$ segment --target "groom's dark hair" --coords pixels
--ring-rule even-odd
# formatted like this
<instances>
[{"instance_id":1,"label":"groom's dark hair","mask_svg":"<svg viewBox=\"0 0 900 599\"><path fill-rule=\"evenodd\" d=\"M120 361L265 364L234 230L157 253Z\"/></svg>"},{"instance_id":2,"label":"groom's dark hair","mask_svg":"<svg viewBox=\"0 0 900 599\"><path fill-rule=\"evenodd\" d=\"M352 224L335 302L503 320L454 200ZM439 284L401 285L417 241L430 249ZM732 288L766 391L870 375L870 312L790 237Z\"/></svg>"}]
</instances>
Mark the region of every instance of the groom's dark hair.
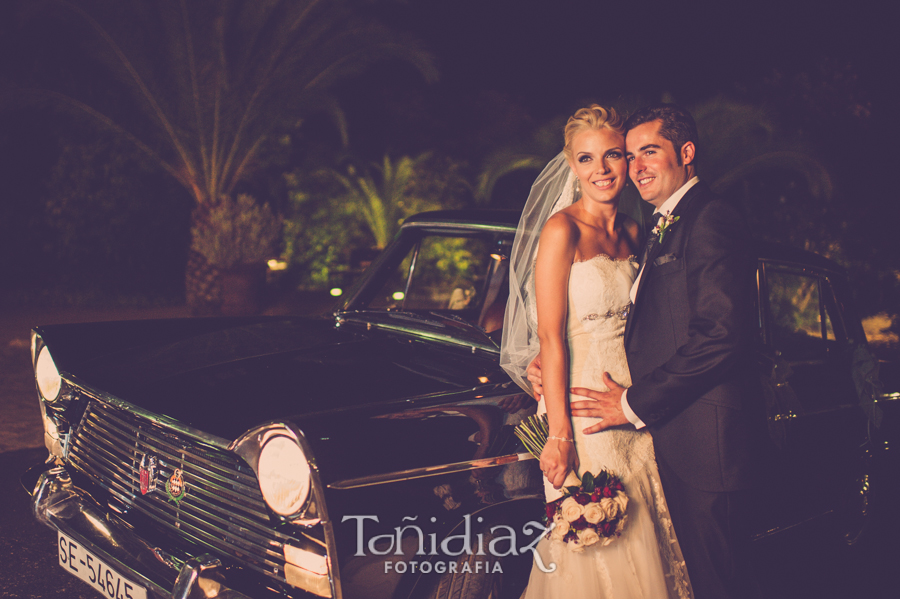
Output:
<instances>
[{"instance_id":1,"label":"groom's dark hair","mask_svg":"<svg viewBox=\"0 0 900 599\"><path fill-rule=\"evenodd\" d=\"M625 123L626 137L628 131L640 125L657 120L661 121L660 136L672 142L678 157L678 164L681 165L681 159L680 150L686 142L693 142L695 147L695 157L693 162L696 166L699 150L698 136L696 124L689 112L674 104L657 104L638 109L628 117Z\"/></svg>"}]
</instances>

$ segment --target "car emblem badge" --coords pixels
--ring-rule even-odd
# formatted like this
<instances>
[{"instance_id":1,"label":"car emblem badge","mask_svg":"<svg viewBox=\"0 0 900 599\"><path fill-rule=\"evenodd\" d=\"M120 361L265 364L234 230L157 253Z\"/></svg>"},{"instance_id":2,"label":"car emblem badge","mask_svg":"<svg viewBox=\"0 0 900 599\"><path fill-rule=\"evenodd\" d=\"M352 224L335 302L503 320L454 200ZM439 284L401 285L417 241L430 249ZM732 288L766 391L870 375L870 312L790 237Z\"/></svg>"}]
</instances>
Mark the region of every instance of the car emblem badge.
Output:
<instances>
[{"instance_id":1,"label":"car emblem badge","mask_svg":"<svg viewBox=\"0 0 900 599\"><path fill-rule=\"evenodd\" d=\"M170 478L166 481L166 492L170 500L178 506L187 493L187 487L184 481L181 469L176 469Z\"/></svg>"},{"instance_id":2,"label":"car emblem badge","mask_svg":"<svg viewBox=\"0 0 900 599\"><path fill-rule=\"evenodd\" d=\"M155 491L157 483L157 458L148 454L144 454L141 459L139 470L140 490L142 495Z\"/></svg>"}]
</instances>

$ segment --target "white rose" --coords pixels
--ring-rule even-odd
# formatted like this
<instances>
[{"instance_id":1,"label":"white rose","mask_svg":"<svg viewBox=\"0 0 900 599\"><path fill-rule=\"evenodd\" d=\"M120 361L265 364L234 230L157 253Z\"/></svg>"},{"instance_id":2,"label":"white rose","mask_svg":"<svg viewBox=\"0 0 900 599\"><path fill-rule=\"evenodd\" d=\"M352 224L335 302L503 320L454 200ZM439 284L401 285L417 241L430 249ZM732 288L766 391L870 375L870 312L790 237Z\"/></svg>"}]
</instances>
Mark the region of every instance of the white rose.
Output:
<instances>
[{"instance_id":1,"label":"white rose","mask_svg":"<svg viewBox=\"0 0 900 599\"><path fill-rule=\"evenodd\" d=\"M618 506L612 498L602 498L599 503L602 510L604 514L604 521L614 519L618 511Z\"/></svg>"},{"instance_id":2,"label":"white rose","mask_svg":"<svg viewBox=\"0 0 900 599\"><path fill-rule=\"evenodd\" d=\"M590 546L600 541L600 537L594 529L589 527L578 532L578 537L582 544L586 547Z\"/></svg>"},{"instance_id":3,"label":"white rose","mask_svg":"<svg viewBox=\"0 0 900 599\"><path fill-rule=\"evenodd\" d=\"M597 502L591 502L584 506L584 516L587 522L592 524L596 524L605 519L606 515L602 507Z\"/></svg>"},{"instance_id":4,"label":"white rose","mask_svg":"<svg viewBox=\"0 0 900 599\"><path fill-rule=\"evenodd\" d=\"M616 537L604 537L601 543L601 546L606 546L612 543L613 541Z\"/></svg>"},{"instance_id":5,"label":"white rose","mask_svg":"<svg viewBox=\"0 0 900 599\"><path fill-rule=\"evenodd\" d=\"M570 528L569 523L563 519L558 515L554 518L554 526L551 532L551 539L556 540L562 541L565 536L568 532Z\"/></svg>"},{"instance_id":6,"label":"white rose","mask_svg":"<svg viewBox=\"0 0 900 599\"><path fill-rule=\"evenodd\" d=\"M620 513L625 513L627 506L628 502L628 498L625 492L619 491L613 499L617 505Z\"/></svg>"},{"instance_id":7,"label":"white rose","mask_svg":"<svg viewBox=\"0 0 900 599\"><path fill-rule=\"evenodd\" d=\"M561 503L561 513L564 519L569 522L574 522L584 514L584 508L572 497L568 497Z\"/></svg>"},{"instance_id":8,"label":"white rose","mask_svg":"<svg viewBox=\"0 0 900 599\"><path fill-rule=\"evenodd\" d=\"M627 515L622 515L621 518L617 524L615 532L619 534L623 531L626 523Z\"/></svg>"}]
</instances>

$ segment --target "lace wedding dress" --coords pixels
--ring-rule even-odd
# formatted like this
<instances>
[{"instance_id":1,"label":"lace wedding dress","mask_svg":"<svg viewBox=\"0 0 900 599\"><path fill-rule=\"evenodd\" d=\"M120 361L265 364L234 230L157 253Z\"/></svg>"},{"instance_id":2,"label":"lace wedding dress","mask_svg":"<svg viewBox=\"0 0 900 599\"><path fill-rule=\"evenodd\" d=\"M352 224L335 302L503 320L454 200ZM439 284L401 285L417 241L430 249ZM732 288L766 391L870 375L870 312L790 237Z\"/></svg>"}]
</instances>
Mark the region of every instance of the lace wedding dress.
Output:
<instances>
[{"instance_id":1,"label":"lace wedding dress","mask_svg":"<svg viewBox=\"0 0 900 599\"><path fill-rule=\"evenodd\" d=\"M543 538L537 546L545 568L556 570L545 573L534 563L524 598L532 599L654 599L669 598L686 599L692 597L686 568L671 524L656 465L652 440L649 433L623 427L585 436L582 431L597 420L574 417L573 422L575 443L580 462L579 475L586 471L596 474L604 468L617 475L624 483L629 500L626 512L627 520L623 534L607 546L595 544L577 553L560 541ZM637 271L636 260L616 260L601 255L573 265L570 273L567 332L570 366L570 385L603 391L602 374L608 371L614 380L627 387L631 382L625 354L623 339L630 290ZM546 500L551 501L561 496L544 478ZM546 412L541 400L537 413Z\"/></svg>"}]
</instances>

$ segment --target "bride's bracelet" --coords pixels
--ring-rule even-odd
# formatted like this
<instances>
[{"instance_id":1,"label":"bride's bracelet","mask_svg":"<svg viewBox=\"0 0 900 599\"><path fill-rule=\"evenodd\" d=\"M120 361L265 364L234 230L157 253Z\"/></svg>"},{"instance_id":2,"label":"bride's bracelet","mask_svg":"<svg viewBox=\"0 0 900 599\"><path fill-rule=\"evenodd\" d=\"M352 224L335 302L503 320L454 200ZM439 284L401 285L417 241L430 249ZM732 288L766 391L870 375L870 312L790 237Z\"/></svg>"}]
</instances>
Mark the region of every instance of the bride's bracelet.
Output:
<instances>
[{"instance_id":1,"label":"bride's bracelet","mask_svg":"<svg viewBox=\"0 0 900 599\"><path fill-rule=\"evenodd\" d=\"M574 443L574 439L569 438L550 435L546 438L549 440L556 440L571 443L575 444Z\"/></svg>"}]
</instances>

